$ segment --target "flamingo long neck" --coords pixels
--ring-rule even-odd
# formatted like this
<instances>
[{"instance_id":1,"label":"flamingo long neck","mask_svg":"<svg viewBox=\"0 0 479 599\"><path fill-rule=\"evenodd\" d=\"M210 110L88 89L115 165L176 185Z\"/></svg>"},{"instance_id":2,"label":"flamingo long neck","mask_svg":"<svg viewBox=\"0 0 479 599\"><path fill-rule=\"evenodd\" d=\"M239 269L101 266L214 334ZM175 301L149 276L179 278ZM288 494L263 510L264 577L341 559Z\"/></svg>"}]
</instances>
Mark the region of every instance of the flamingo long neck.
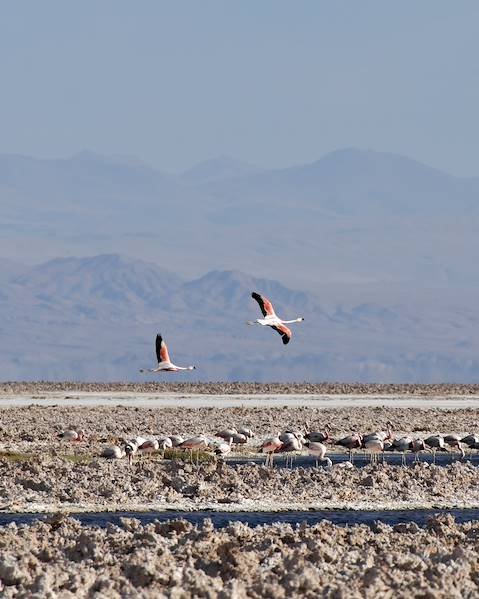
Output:
<instances>
[{"instance_id":1,"label":"flamingo long neck","mask_svg":"<svg viewBox=\"0 0 479 599\"><path fill-rule=\"evenodd\" d=\"M288 320L284 320L280 321L284 324L287 324L299 322L302 322L303 319L301 318L296 318L298 319Z\"/></svg>"}]
</instances>

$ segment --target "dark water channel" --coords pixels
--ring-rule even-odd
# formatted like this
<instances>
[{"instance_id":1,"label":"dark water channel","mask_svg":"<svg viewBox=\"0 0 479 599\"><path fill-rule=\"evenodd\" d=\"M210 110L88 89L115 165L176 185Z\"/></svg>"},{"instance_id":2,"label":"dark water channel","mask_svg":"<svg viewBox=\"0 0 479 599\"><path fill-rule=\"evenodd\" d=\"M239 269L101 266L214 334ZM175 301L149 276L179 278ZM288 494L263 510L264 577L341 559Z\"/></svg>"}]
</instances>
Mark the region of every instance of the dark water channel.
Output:
<instances>
[{"instance_id":1,"label":"dark water channel","mask_svg":"<svg viewBox=\"0 0 479 599\"><path fill-rule=\"evenodd\" d=\"M466 463L469 462L475 466L479 466L479 453L469 454L462 460L459 453L441 453L437 452L434 463L438 466L446 466L457 461ZM256 457L232 458L227 458L226 462L231 465L248 464L264 464L265 458L260 456ZM303 455L293 456L292 467L315 467L316 461L314 457ZM353 454L353 462L355 467L364 467L370 463L370 457L363 452L357 452ZM403 456L399 453L384 453L384 463L391 465L401 466ZM274 456L274 467L291 467L291 462L287 462L287 458L286 454L278 454ZM344 453L327 453L333 464L345 462L349 460L349 455ZM433 463L433 456L429 453L420 454L419 462ZM409 467L414 465L414 455L410 454L406 454L406 463ZM383 456L379 456L379 463L382 464ZM322 465L320 461L319 466Z\"/></svg>"},{"instance_id":2,"label":"dark water channel","mask_svg":"<svg viewBox=\"0 0 479 599\"><path fill-rule=\"evenodd\" d=\"M424 526L431 517L438 514L452 514L458 523L466 522L479 519L479 509L460 509L442 510L426 509L420 510L362 511L349 510L327 511L329 510L313 511L271 512L218 512L212 511L190 512L173 511L153 512L114 512L84 513L70 514L84 525L93 525L103 527L109 524L121 525L121 518L136 518L144 524L157 520L164 521L179 519L184 519L194 524L200 524L206 519L210 519L216 528L223 528L231 522L241 522L254 526L266 524L281 523L299 524L304 523L311 525L326 520L338 525L344 526L358 524L372 525L376 520L391 525L402 523L414 522L419 526ZM0 526L4 526L14 522L18 524L30 524L36 520L49 518L46 514L11 514L5 513L0 515Z\"/></svg>"}]
</instances>

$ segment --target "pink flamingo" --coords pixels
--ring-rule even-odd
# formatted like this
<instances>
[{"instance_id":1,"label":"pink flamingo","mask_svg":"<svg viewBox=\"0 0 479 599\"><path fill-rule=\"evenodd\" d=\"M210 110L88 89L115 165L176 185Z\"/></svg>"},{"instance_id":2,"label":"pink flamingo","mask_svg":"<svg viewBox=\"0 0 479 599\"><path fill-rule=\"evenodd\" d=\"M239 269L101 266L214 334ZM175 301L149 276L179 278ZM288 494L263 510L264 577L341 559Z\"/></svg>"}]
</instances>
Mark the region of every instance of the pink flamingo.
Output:
<instances>
[{"instance_id":1,"label":"pink flamingo","mask_svg":"<svg viewBox=\"0 0 479 599\"><path fill-rule=\"evenodd\" d=\"M301 317L291 320L284 320L279 318L275 312L272 303L265 297L253 291L251 297L257 301L259 305L264 318L257 319L253 321L247 321L247 324L252 325L258 324L262 326L269 326L274 330L279 333L282 338L283 344L288 344L292 336L291 330L285 325L291 323L301 322L305 319Z\"/></svg>"}]
</instances>

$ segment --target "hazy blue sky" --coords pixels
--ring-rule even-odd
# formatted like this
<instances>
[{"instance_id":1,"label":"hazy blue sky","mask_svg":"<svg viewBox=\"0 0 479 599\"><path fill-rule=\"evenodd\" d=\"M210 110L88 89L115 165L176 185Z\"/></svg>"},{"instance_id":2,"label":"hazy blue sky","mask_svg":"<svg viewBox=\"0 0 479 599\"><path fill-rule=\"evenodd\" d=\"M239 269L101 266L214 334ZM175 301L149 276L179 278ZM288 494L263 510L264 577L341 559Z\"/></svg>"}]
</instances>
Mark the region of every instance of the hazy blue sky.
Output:
<instances>
[{"instance_id":1,"label":"hazy blue sky","mask_svg":"<svg viewBox=\"0 0 479 599\"><path fill-rule=\"evenodd\" d=\"M225 153L262 166L277 167L315 160L328 151L348 145L403 153L458 175L479 175L479 2L475 0L344 1L214 0L181 1L59 0L0 2L0 151L47 157L65 156L86 148L102 153L133 154L165 170L180 170L202 159Z\"/></svg>"}]
</instances>

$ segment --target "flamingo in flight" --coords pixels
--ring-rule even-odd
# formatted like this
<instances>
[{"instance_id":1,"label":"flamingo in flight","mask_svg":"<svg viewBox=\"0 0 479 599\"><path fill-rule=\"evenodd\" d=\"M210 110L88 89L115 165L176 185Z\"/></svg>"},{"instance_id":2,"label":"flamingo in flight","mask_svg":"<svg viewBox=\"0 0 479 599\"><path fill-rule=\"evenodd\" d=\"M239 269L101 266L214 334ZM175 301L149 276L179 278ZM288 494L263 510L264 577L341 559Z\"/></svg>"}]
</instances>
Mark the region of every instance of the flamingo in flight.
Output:
<instances>
[{"instance_id":1,"label":"flamingo in flight","mask_svg":"<svg viewBox=\"0 0 479 599\"><path fill-rule=\"evenodd\" d=\"M258 324L264 326L269 326L277 332L279 333L282 338L283 344L288 344L292 335L291 329L284 325L292 323L301 322L305 319L301 317L291 320L283 320L278 317L275 312L272 303L265 297L255 292L252 292L251 297L256 300L259 305L264 318L257 319L253 321L247 321L247 324L251 325Z\"/></svg>"},{"instance_id":2,"label":"flamingo in flight","mask_svg":"<svg viewBox=\"0 0 479 599\"><path fill-rule=\"evenodd\" d=\"M140 369L140 372L159 372L163 371L170 372L175 372L183 370L193 370L197 367L193 366L189 366L185 367L175 365L171 362L167 346L161 335L157 333L156 340L156 353L158 361L158 367L151 369Z\"/></svg>"}]
</instances>

